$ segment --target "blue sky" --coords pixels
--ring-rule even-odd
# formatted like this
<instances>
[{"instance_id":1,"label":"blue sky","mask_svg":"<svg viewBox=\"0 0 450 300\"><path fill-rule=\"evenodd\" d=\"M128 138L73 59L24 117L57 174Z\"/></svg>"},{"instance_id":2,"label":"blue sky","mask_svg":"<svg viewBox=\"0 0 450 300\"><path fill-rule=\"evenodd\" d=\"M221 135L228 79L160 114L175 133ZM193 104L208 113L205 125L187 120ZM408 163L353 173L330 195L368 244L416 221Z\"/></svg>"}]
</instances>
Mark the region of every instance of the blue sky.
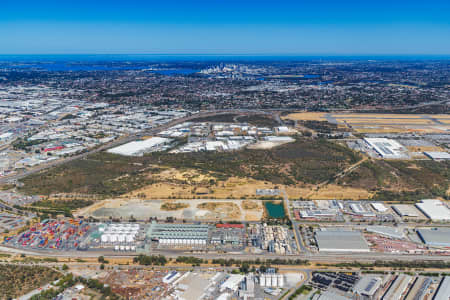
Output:
<instances>
[{"instance_id":1,"label":"blue sky","mask_svg":"<svg viewBox=\"0 0 450 300\"><path fill-rule=\"evenodd\" d=\"M399 0L321 1L243 0L175 1L171 0L153 1L76 0L38 1L2 0L0 4L0 54L92 54L176 53L191 54L283 54L299 55L408 54L429 54L450 55L450 1L407 1Z\"/></svg>"}]
</instances>

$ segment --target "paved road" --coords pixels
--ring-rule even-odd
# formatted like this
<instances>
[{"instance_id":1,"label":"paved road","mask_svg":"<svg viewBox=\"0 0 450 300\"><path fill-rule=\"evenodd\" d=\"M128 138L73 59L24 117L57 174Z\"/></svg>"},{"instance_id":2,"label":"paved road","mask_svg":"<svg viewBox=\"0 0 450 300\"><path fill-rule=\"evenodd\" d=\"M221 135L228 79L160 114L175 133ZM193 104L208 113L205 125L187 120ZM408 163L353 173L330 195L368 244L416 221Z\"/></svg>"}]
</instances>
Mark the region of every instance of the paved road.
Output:
<instances>
[{"instance_id":1,"label":"paved road","mask_svg":"<svg viewBox=\"0 0 450 300\"><path fill-rule=\"evenodd\" d=\"M42 292L43 291L48 290L52 288L54 288L51 284L47 284L43 286L34 290L33 290L26 294L18 298L18 300L27 300L32 298L33 296L38 294Z\"/></svg>"},{"instance_id":2,"label":"paved road","mask_svg":"<svg viewBox=\"0 0 450 300\"><path fill-rule=\"evenodd\" d=\"M230 259L253 260L257 258L264 259L306 259L313 262L351 262L355 261L368 262L373 262L377 260L390 260L413 261L441 261L450 262L450 256L423 255L417 254L400 254L377 253L372 252L368 253L313 253L302 253L294 255L279 255L267 253L261 255L233 253L215 253L209 252L205 253L201 252L195 253L172 250L156 250L147 254L159 255L160 254L168 257L175 258L179 256L191 256L206 259L221 259L219 258ZM122 258L132 258L138 253L128 254L111 251L67 251L45 250L26 250L0 246L0 251L10 253L17 253L38 256L68 258L66 257L77 258L94 258L100 256Z\"/></svg>"},{"instance_id":3,"label":"paved road","mask_svg":"<svg viewBox=\"0 0 450 300\"><path fill-rule=\"evenodd\" d=\"M297 246L297 250L302 252L307 254L308 250L304 245L302 238L302 236L299 230L299 225L296 221L294 217L292 216L292 212L290 207L289 204L289 199L287 193L284 189L279 190L283 193L284 205L286 212L287 210L287 215L292 224L294 234Z\"/></svg>"},{"instance_id":4,"label":"paved road","mask_svg":"<svg viewBox=\"0 0 450 300\"><path fill-rule=\"evenodd\" d=\"M0 178L0 184L10 183L46 169L78 159L84 158L89 155L111 148L118 146L137 139L138 138L144 136L154 135L171 127L200 117L208 117L217 115L233 113L240 114L255 114L262 113L275 115L275 112L270 112L258 110L218 110L216 111L209 111L192 114L188 116L171 121L160 126L149 129L132 135L124 136L116 140L98 147L90 150L84 153L59 160L53 161L49 163L32 168L24 172Z\"/></svg>"}]
</instances>

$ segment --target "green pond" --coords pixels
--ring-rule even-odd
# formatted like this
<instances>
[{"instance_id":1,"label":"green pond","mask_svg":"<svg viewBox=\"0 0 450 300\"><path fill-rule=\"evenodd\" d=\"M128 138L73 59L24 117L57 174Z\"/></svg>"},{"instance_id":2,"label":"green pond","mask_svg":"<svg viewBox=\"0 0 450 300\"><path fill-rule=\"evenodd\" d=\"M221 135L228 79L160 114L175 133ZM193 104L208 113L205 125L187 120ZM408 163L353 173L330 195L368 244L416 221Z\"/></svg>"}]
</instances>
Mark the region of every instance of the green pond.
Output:
<instances>
[{"instance_id":1,"label":"green pond","mask_svg":"<svg viewBox=\"0 0 450 300\"><path fill-rule=\"evenodd\" d=\"M285 213L284 208L282 203L278 204L271 202L267 201L266 203L265 201L265 206L268 213L269 217L274 218L283 218L285 217Z\"/></svg>"}]
</instances>

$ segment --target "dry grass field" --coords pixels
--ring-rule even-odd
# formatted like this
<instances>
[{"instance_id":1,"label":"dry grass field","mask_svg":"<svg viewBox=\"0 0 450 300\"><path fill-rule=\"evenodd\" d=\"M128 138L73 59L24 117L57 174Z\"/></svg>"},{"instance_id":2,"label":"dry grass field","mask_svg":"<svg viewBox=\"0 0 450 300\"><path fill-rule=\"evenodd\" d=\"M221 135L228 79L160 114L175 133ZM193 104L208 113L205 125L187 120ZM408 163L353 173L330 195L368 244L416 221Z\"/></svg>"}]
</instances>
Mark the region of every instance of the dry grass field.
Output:
<instances>
[{"instance_id":1,"label":"dry grass field","mask_svg":"<svg viewBox=\"0 0 450 300\"><path fill-rule=\"evenodd\" d=\"M377 119L379 118L357 118L353 119L337 118L337 120L342 122L345 121L350 124L382 124L393 125L391 124L398 125L431 125L436 124L432 121L427 119L412 119L414 118L408 119L387 119L383 118Z\"/></svg>"},{"instance_id":2,"label":"dry grass field","mask_svg":"<svg viewBox=\"0 0 450 300\"><path fill-rule=\"evenodd\" d=\"M332 115L337 118L342 118L342 119L354 117L363 118L371 118L369 119L376 118L385 118L394 119L398 118L407 119L411 119L422 118L422 115L416 114L393 114L373 113L333 113Z\"/></svg>"},{"instance_id":3,"label":"dry grass field","mask_svg":"<svg viewBox=\"0 0 450 300\"><path fill-rule=\"evenodd\" d=\"M234 199L241 199L246 198L253 199L257 199L256 189L271 189L278 186L268 182L247 178L231 177L226 180L219 180L212 176L207 176L199 174L194 170L179 172L173 168L169 172L165 172L162 178L159 174L155 175L160 179L159 182L144 187L123 196L126 197L138 197L144 199L191 199L195 198L199 199L203 198ZM160 182L163 178L167 182ZM210 180L215 181L212 185Z\"/></svg>"},{"instance_id":4,"label":"dry grass field","mask_svg":"<svg viewBox=\"0 0 450 300\"><path fill-rule=\"evenodd\" d=\"M423 127L414 126L414 128L403 125L399 125L397 126L393 125L389 126L384 125L380 126L366 125L368 126L353 126L354 130L360 133L416 133L420 134L431 133L445 133L446 129L439 126L428 126L424 125Z\"/></svg>"},{"instance_id":5,"label":"dry grass field","mask_svg":"<svg viewBox=\"0 0 450 300\"><path fill-rule=\"evenodd\" d=\"M301 112L297 113L293 113L282 117L282 119L301 120L312 120L323 121L325 120L324 115L325 117L325 113L321 112Z\"/></svg>"},{"instance_id":6,"label":"dry grass field","mask_svg":"<svg viewBox=\"0 0 450 300\"><path fill-rule=\"evenodd\" d=\"M432 151L437 152L444 151L446 150L441 147L437 146L407 146L409 147L405 147L411 152L417 152Z\"/></svg>"},{"instance_id":7,"label":"dry grass field","mask_svg":"<svg viewBox=\"0 0 450 300\"><path fill-rule=\"evenodd\" d=\"M349 124L356 132L363 133L405 133L409 132L426 133L443 133L450 128L450 115L404 114L351 113L337 113L309 112L299 112L287 115L282 118L287 119L301 121L326 121L328 116L336 120L340 124Z\"/></svg>"},{"instance_id":8,"label":"dry grass field","mask_svg":"<svg viewBox=\"0 0 450 300\"><path fill-rule=\"evenodd\" d=\"M372 193L364 189L349 187L340 186L332 184L322 186L319 188L313 186L301 187L286 187L286 191L290 199L298 199L300 198L313 200L332 199L345 200L343 199L354 200L367 199L371 197Z\"/></svg>"}]
</instances>

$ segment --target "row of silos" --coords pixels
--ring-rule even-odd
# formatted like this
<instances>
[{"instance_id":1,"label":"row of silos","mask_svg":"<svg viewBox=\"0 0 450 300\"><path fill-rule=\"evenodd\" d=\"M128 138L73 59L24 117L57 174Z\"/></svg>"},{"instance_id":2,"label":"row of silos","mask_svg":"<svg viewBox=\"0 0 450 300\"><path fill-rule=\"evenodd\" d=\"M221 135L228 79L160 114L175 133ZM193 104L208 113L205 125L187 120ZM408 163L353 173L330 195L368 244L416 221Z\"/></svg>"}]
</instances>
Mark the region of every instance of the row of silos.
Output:
<instances>
[{"instance_id":1,"label":"row of silos","mask_svg":"<svg viewBox=\"0 0 450 300\"><path fill-rule=\"evenodd\" d=\"M159 239L159 243L162 245L206 245L206 240L196 239L169 239L161 238L163 239Z\"/></svg>"},{"instance_id":2,"label":"row of silos","mask_svg":"<svg viewBox=\"0 0 450 300\"><path fill-rule=\"evenodd\" d=\"M135 235L129 234L102 234L101 237L101 242L104 243L133 243L135 239Z\"/></svg>"},{"instance_id":3,"label":"row of silos","mask_svg":"<svg viewBox=\"0 0 450 300\"><path fill-rule=\"evenodd\" d=\"M282 274L261 274L259 277L259 282L261 287L283 287L284 285L284 278Z\"/></svg>"}]
</instances>

